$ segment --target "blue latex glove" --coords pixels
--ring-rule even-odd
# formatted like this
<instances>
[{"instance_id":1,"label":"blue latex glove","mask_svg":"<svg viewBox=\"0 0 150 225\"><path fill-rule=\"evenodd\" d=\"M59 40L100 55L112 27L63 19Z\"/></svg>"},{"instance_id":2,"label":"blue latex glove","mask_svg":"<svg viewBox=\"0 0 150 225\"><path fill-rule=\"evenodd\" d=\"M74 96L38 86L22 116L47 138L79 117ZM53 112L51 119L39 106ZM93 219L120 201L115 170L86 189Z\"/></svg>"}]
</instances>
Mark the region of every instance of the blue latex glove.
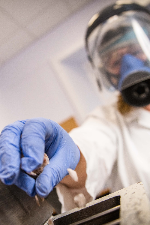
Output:
<instances>
[{"instance_id":1,"label":"blue latex glove","mask_svg":"<svg viewBox=\"0 0 150 225\"><path fill-rule=\"evenodd\" d=\"M47 119L41 118L36 118L31 120L23 121L18 121L5 127L2 132L0 136L0 178L2 182L8 185L13 184L17 185L20 188L25 191L28 195L33 196L37 194L42 197L46 197L59 182L68 174L67 169L70 168L74 170L79 162L80 156L80 151L66 131L60 126L55 122ZM45 167L42 173L38 176L36 180L31 177L23 171L30 172L39 167L43 163L44 152L47 154L50 160L49 164ZM22 159L21 157L22 152L24 156Z\"/></svg>"}]
</instances>

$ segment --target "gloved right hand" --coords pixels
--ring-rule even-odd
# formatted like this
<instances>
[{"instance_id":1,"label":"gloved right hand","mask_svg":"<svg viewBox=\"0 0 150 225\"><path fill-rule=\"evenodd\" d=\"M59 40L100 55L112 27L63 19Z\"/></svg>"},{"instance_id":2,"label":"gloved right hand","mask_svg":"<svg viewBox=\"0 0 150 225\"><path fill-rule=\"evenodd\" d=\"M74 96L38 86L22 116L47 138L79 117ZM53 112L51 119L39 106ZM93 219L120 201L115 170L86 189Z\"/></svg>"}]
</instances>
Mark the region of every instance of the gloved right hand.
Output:
<instances>
[{"instance_id":1,"label":"gloved right hand","mask_svg":"<svg viewBox=\"0 0 150 225\"><path fill-rule=\"evenodd\" d=\"M64 129L55 122L51 120L42 118L37 118L24 121L18 121L5 127L2 131L0 138L0 178L5 185L16 184L20 188L25 191L28 195L33 196L37 194L41 197L46 197L52 190L68 173L67 169L70 168L74 170L76 167L80 159L80 152L78 148L69 135ZM38 168L42 164L43 160L44 152L48 155L50 161L48 165L44 168L43 172L38 176L36 180L29 176L27 173L32 171Z\"/></svg>"}]
</instances>

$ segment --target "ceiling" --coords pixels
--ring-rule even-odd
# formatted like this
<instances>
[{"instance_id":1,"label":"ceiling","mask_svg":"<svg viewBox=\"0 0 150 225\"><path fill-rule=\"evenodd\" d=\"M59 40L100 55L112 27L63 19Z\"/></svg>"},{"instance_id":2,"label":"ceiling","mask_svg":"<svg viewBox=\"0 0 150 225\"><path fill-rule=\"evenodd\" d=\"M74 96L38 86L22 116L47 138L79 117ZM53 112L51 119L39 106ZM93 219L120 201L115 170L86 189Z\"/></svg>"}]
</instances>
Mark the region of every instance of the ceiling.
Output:
<instances>
[{"instance_id":1,"label":"ceiling","mask_svg":"<svg viewBox=\"0 0 150 225\"><path fill-rule=\"evenodd\" d=\"M53 28L73 13L80 9L86 4L93 0L0 0L0 26L1 30L0 41L0 66L1 66L14 56L31 44L43 36Z\"/></svg>"}]
</instances>

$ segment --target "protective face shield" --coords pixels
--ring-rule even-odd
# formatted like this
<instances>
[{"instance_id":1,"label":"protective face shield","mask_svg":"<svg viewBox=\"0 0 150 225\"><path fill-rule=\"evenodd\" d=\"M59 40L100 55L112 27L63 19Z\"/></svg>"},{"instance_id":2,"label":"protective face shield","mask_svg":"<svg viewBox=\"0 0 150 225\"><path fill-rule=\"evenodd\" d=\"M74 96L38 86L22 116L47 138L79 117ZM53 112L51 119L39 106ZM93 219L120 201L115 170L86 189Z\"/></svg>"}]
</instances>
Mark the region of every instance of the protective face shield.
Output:
<instances>
[{"instance_id":1,"label":"protective face shield","mask_svg":"<svg viewBox=\"0 0 150 225\"><path fill-rule=\"evenodd\" d=\"M97 81L99 85L103 84L107 89L112 90L116 89L120 91L125 101L129 104L133 106L144 106L150 104L150 12L146 8L136 4L122 4L116 3L106 8L102 11L94 16L89 23L89 25L86 34L86 48L88 55L90 61L93 67L99 71L99 75L97 77Z\"/></svg>"}]
</instances>

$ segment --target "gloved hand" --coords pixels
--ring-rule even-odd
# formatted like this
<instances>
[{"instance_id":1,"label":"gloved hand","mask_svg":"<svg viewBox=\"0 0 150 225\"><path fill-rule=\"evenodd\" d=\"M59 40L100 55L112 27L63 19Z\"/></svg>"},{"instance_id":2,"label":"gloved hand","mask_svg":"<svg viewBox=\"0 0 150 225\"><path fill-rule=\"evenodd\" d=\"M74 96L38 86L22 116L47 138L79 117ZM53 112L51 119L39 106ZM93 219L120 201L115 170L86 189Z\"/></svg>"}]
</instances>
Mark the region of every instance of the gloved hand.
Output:
<instances>
[{"instance_id":1,"label":"gloved hand","mask_svg":"<svg viewBox=\"0 0 150 225\"><path fill-rule=\"evenodd\" d=\"M80 156L80 151L71 138L64 129L55 122L47 119L41 118L36 118L31 120L23 121L18 121L5 127L2 132L0 136L0 178L2 182L8 185L13 184L17 185L20 188L25 191L28 195L33 196L37 194L41 197L46 197L59 182L68 174L67 169L70 168L74 170L79 162ZM38 176L36 180L28 175L26 172L30 172L36 169L42 164L43 160L44 152L48 155L50 161L48 165L44 168L43 172ZM21 158L22 153L24 157Z\"/></svg>"}]
</instances>

